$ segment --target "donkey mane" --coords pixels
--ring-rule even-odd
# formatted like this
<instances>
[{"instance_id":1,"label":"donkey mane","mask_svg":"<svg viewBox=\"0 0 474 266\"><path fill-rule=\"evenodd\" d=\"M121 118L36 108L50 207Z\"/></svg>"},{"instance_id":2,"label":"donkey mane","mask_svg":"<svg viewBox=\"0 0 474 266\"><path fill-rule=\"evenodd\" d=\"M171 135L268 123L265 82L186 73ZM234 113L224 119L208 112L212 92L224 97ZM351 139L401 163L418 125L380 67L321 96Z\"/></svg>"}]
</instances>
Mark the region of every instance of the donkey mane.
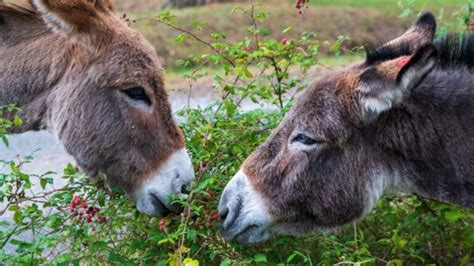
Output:
<instances>
[{"instance_id":1,"label":"donkey mane","mask_svg":"<svg viewBox=\"0 0 474 266\"><path fill-rule=\"evenodd\" d=\"M470 33L468 34L447 34L439 38L435 42L438 52L438 59L439 57L438 65L439 67L448 68L455 68L465 66L469 68L474 67L474 34Z\"/></svg>"}]
</instances>

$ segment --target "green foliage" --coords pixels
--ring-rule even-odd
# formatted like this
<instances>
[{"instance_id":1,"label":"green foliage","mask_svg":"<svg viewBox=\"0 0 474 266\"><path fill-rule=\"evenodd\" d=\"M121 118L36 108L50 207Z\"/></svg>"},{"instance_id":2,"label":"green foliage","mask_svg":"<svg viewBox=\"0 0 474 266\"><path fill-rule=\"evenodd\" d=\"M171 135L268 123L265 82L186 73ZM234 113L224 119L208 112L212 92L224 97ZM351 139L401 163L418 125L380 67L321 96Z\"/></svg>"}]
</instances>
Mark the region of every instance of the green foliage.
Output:
<instances>
[{"instance_id":1,"label":"green foliage","mask_svg":"<svg viewBox=\"0 0 474 266\"><path fill-rule=\"evenodd\" d=\"M17 115L16 114L19 110L14 105L10 105L8 106L0 106L0 140L7 146L9 145L8 138L7 140L6 134L8 129L14 126L21 126L22 122L22 119ZM13 119L9 119L6 117L12 117L13 115Z\"/></svg>"},{"instance_id":2,"label":"green foliage","mask_svg":"<svg viewBox=\"0 0 474 266\"><path fill-rule=\"evenodd\" d=\"M91 264L148 265L231 265L239 264L270 265L305 264L309 265L352 264L356 265L386 263L391 265L414 264L469 264L472 260L474 244L474 211L422 199L412 196L386 196L378 204L373 212L360 223L346 226L335 233L327 233L304 238L282 237L266 243L250 247L226 242L219 236L216 212L219 196L228 180L233 176L249 153L265 140L271 130L277 126L294 101L294 95L306 87L310 68L319 64L321 50L337 55L350 52L344 49L345 36L340 36L335 44L320 40L316 33L300 31L297 38L277 40L271 38L270 32L259 25L270 15L255 6L249 9L237 8L232 11L246 14L251 18L247 37L234 43L226 43L226 33L216 32L208 36L199 37L199 32L206 25L193 22L189 30L182 29L168 10L149 22L161 23L177 30L176 43L191 42L207 46L210 52L193 56L178 63L184 67L193 66L193 71L183 77L189 81L190 91L194 82L206 74L209 66L220 69L214 77L214 89L222 93L222 99L206 107L180 110L179 115L187 120L182 126L186 136L187 147L192 156L197 178L189 198L181 203L187 208L181 215L160 219L152 218L138 212L126 197L118 191L108 191L103 185L105 177L90 180L70 164L62 174L68 185L56 188L51 172L37 177L23 172L24 165L31 161L30 157L15 161L1 162L10 170L0 174L0 197L6 205L0 215L12 214L12 222L0 222L0 261L6 264L46 264L69 265ZM81 209L71 208L71 203L79 196L84 204L101 209L90 223L80 216ZM6 129L20 124L18 119L8 120L0 120L0 137L4 140ZM251 102L261 107L250 112L242 108L243 102ZM32 186L40 186L45 190L33 194ZM285 28L281 34L289 33L293 28Z\"/></svg>"}]
</instances>

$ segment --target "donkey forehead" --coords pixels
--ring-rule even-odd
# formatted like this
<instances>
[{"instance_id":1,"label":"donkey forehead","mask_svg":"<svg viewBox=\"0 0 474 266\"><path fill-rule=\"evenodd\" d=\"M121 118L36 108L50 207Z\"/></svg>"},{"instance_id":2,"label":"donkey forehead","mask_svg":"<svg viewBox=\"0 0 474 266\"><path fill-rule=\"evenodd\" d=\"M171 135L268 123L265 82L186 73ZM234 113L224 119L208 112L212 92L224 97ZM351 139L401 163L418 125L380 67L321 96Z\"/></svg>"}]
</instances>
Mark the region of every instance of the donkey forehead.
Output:
<instances>
[{"instance_id":1,"label":"donkey forehead","mask_svg":"<svg viewBox=\"0 0 474 266\"><path fill-rule=\"evenodd\" d=\"M158 69L162 68L155 50L151 44L147 41L137 32L132 29L128 29L129 34L125 34L123 33L115 35L112 41L113 43L107 46L101 55L103 59L113 63L131 67L147 69L151 68Z\"/></svg>"},{"instance_id":2,"label":"donkey forehead","mask_svg":"<svg viewBox=\"0 0 474 266\"><path fill-rule=\"evenodd\" d=\"M345 108L350 102L350 98L354 93L362 70L358 68L356 69L351 68L342 71L338 71L328 74L317 80L304 92L298 97L297 102L295 106L294 111L308 116L323 115L336 111L341 108Z\"/></svg>"},{"instance_id":3,"label":"donkey forehead","mask_svg":"<svg viewBox=\"0 0 474 266\"><path fill-rule=\"evenodd\" d=\"M357 95L357 85L359 78L364 69L358 66L328 74L317 80L304 92L299 96L295 105L288 115L286 120L286 124L290 123L295 130L310 130L320 132L326 132L336 130L341 130L347 123L354 113L358 112L357 105L353 102Z\"/></svg>"},{"instance_id":4,"label":"donkey forehead","mask_svg":"<svg viewBox=\"0 0 474 266\"><path fill-rule=\"evenodd\" d=\"M86 64L89 70L87 76L101 76L100 82L117 83L116 85L122 85L125 83L139 83L143 85L155 85L152 83L162 82L162 67L154 50L145 40L141 42L137 40L130 42L126 40L117 40L115 43L96 56L92 64Z\"/></svg>"}]
</instances>

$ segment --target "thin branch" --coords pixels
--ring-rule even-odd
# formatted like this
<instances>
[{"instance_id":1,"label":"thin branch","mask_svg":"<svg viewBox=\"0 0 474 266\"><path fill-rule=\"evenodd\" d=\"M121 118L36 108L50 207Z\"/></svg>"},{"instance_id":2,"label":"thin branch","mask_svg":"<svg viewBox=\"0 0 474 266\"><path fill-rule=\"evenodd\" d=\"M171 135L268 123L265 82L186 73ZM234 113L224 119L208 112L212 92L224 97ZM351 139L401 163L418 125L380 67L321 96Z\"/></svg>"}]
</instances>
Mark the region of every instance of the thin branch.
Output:
<instances>
[{"instance_id":1,"label":"thin branch","mask_svg":"<svg viewBox=\"0 0 474 266\"><path fill-rule=\"evenodd\" d=\"M155 22L163 24L173 29L186 34L188 35L198 42L208 47L214 52L219 55L231 65L234 67L236 66L234 62L230 59L224 55L222 53L219 49L215 48L212 44L204 40L195 34L190 31L180 28L168 22L158 19L143 18L139 18L139 19L134 20L135 22L142 21Z\"/></svg>"}]
</instances>

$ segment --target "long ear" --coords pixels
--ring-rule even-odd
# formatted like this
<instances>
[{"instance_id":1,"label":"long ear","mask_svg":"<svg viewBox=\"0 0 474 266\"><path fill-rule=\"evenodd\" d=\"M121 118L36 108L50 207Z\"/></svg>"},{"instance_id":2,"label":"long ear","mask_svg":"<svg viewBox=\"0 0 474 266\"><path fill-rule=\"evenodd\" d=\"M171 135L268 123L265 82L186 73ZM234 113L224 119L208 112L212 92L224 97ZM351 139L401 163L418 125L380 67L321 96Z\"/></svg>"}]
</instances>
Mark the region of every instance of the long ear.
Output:
<instances>
[{"instance_id":1,"label":"long ear","mask_svg":"<svg viewBox=\"0 0 474 266\"><path fill-rule=\"evenodd\" d=\"M401 56L413 54L417 49L427 44L432 42L436 32L436 19L432 13L426 12L420 16L417 20L403 35L384 44L376 48L367 54L366 64L371 65L377 62L393 59Z\"/></svg>"},{"instance_id":2,"label":"long ear","mask_svg":"<svg viewBox=\"0 0 474 266\"><path fill-rule=\"evenodd\" d=\"M30 0L32 4L42 16L43 19L54 31L65 34L74 42L80 43L93 50L98 43L100 38L108 30L105 21L105 17L112 15L114 8L111 0Z\"/></svg>"},{"instance_id":3,"label":"long ear","mask_svg":"<svg viewBox=\"0 0 474 266\"><path fill-rule=\"evenodd\" d=\"M437 51L434 45L431 43L421 47L411 56L406 56L384 62L374 67L370 67L361 74L357 87L360 97L359 96L362 115L365 121L371 121L377 118L380 114L400 105L410 92L425 76L435 65L437 58Z\"/></svg>"}]
</instances>

